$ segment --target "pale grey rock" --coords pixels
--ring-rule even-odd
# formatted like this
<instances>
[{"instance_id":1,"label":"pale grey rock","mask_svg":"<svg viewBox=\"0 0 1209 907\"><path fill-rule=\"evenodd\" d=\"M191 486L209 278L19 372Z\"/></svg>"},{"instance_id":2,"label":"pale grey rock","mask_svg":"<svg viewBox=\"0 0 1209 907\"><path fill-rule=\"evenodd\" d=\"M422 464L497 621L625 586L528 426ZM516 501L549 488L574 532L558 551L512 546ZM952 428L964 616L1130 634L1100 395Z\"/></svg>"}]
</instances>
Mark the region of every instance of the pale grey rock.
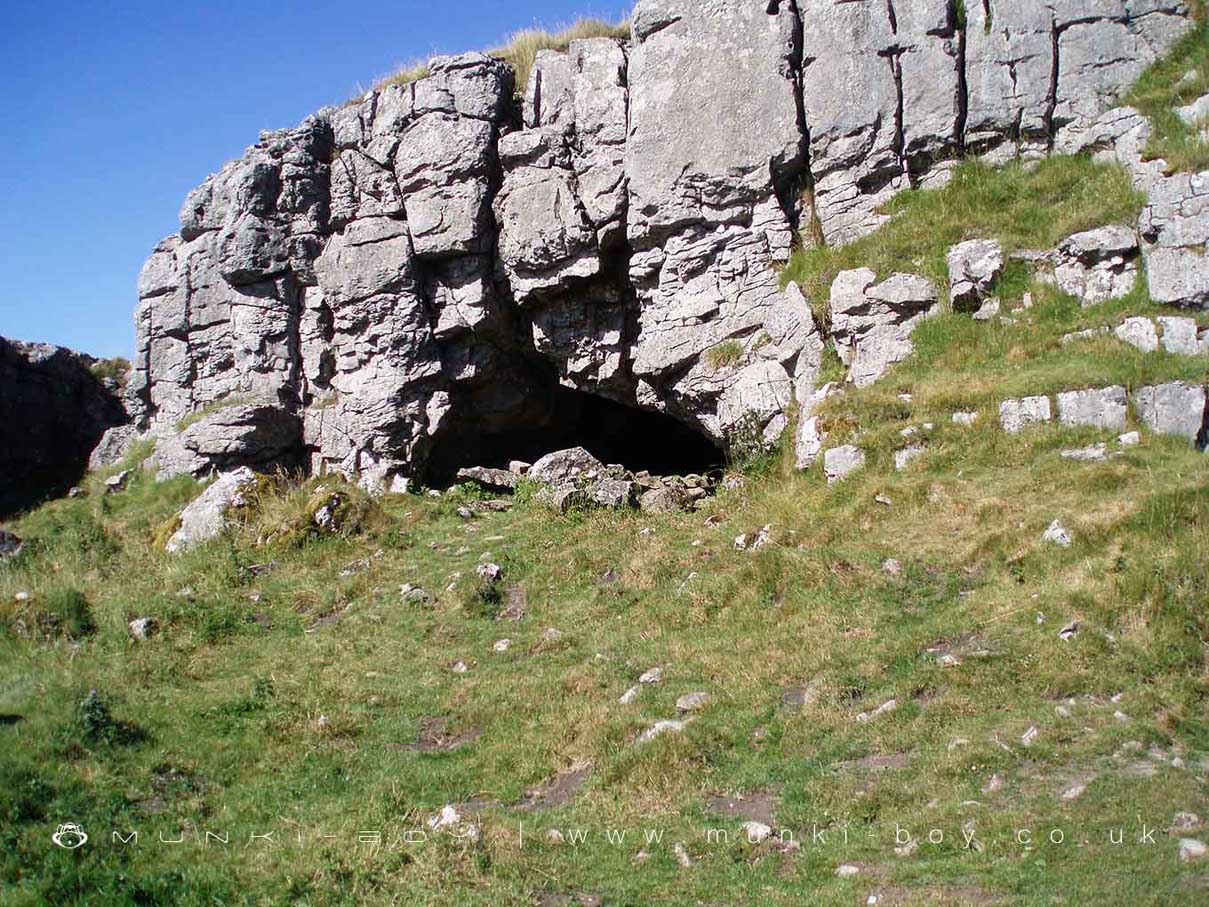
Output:
<instances>
[{"instance_id":1,"label":"pale grey rock","mask_svg":"<svg viewBox=\"0 0 1209 907\"><path fill-rule=\"evenodd\" d=\"M864 451L853 445L843 445L826 451L824 455L824 472L829 484L841 481L865 465L866 457Z\"/></svg>"},{"instance_id":2,"label":"pale grey rock","mask_svg":"<svg viewBox=\"0 0 1209 907\"><path fill-rule=\"evenodd\" d=\"M1180 862L1192 862L1204 859L1209 853L1209 847L1204 843L1199 840L1191 838L1180 838L1178 845L1178 851Z\"/></svg>"},{"instance_id":3,"label":"pale grey rock","mask_svg":"<svg viewBox=\"0 0 1209 907\"><path fill-rule=\"evenodd\" d=\"M848 380L859 387L868 386L886 373L890 366L907 358L914 352L911 333L920 320L936 311L939 293L933 283L917 275L897 274L878 284L875 273L868 268L840 272L833 283L830 294L832 335L838 355L849 368Z\"/></svg>"},{"instance_id":4,"label":"pale grey rock","mask_svg":"<svg viewBox=\"0 0 1209 907\"><path fill-rule=\"evenodd\" d=\"M205 542L219 535L227 527L229 511L246 503L245 494L256 484L256 475L249 467L242 467L231 472L221 475L182 511L179 517L180 526L166 543L166 551L174 554L182 552Z\"/></svg>"},{"instance_id":5,"label":"pale grey rock","mask_svg":"<svg viewBox=\"0 0 1209 907\"><path fill-rule=\"evenodd\" d=\"M1025 398L1005 400L1000 405L1000 421L1002 429L1009 433L1018 433L1035 424L1046 423L1052 421L1052 408L1049 396L1034 396Z\"/></svg>"},{"instance_id":6,"label":"pale grey rock","mask_svg":"<svg viewBox=\"0 0 1209 907\"><path fill-rule=\"evenodd\" d=\"M107 493L120 491L124 489L131 475L131 470L123 470L105 479L103 483Z\"/></svg>"},{"instance_id":7,"label":"pale grey rock","mask_svg":"<svg viewBox=\"0 0 1209 907\"><path fill-rule=\"evenodd\" d=\"M131 446L140 436L140 431L133 425L127 424L112 427L106 431L93 449L89 457L88 465L90 470L100 470L115 465L125 457Z\"/></svg>"},{"instance_id":8,"label":"pale grey rock","mask_svg":"<svg viewBox=\"0 0 1209 907\"><path fill-rule=\"evenodd\" d=\"M710 699L710 693L700 691L683 695L677 699L675 706L678 712L687 712L699 710L705 706Z\"/></svg>"},{"instance_id":9,"label":"pale grey rock","mask_svg":"<svg viewBox=\"0 0 1209 907\"><path fill-rule=\"evenodd\" d=\"M1188 105L1177 107L1174 112L1186 125L1197 126L1209 118L1209 94L1200 97Z\"/></svg>"},{"instance_id":10,"label":"pale grey rock","mask_svg":"<svg viewBox=\"0 0 1209 907\"><path fill-rule=\"evenodd\" d=\"M589 487L587 493L590 500L597 505L612 509L621 509L631 506L634 500L635 486L633 482L627 479L604 478L594 481Z\"/></svg>"},{"instance_id":11,"label":"pale grey rock","mask_svg":"<svg viewBox=\"0 0 1209 907\"><path fill-rule=\"evenodd\" d=\"M1183 382L1173 382L1140 388L1133 393L1133 403L1139 419L1149 428L1156 433L1182 436L1195 443L1200 443L1205 424L1206 392L1204 387Z\"/></svg>"},{"instance_id":12,"label":"pale grey rock","mask_svg":"<svg viewBox=\"0 0 1209 907\"><path fill-rule=\"evenodd\" d=\"M950 284L950 297L954 309L960 311L976 308L988 298L990 289L1003 270L1004 260L1002 245L996 240L971 240L954 245L948 252L947 261Z\"/></svg>"},{"instance_id":13,"label":"pale grey rock","mask_svg":"<svg viewBox=\"0 0 1209 907\"><path fill-rule=\"evenodd\" d=\"M926 448L919 446L911 446L895 452L894 459L895 469L899 471L906 469L908 465L916 459L926 453Z\"/></svg>"},{"instance_id":14,"label":"pale grey rock","mask_svg":"<svg viewBox=\"0 0 1209 907\"><path fill-rule=\"evenodd\" d=\"M584 448L577 447L548 453L531 466L528 475L533 479L553 485L573 483L578 479L585 476L592 478L605 472L607 467Z\"/></svg>"},{"instance_id":15,"label":"pale grey rock","mask_svg":"<svg viewBox=\"0 0 1209 907\"><path fill-rule=\"evenodd\" d=\"M985 301L972 316L973 320L983 322L992 320L1000 314L1001 306L1001 301L997 298L992 298ZM1010 322L1005 317L1005 323Z\"/></svg>"},{"instance_id":16,"label":"pale grey rock","mask_svg":"<svg viewBox=\"0 0 1209 907\"><path fill-rule=\"evenodd\" d=\"M975 410L974 412L956 412L952 414L951 421L955 424L967 427L974 425L977 422L979 414Z\"/></svg>"},{"instance_id":17,"label":"pale grey rock","mask_svg":"<svg viewBox=\"0 0 1209 907\"><path fill-rule=\"evenodd\" d=\"M1063 335L1060 341L1061 345L1065 346L1076 342L1094 339L1098 337L1107 335L1112 333L1112 329L1106 326L1102 327L1085 329Z\"/></svg>"},{"instance_id":18,"label":"pale grey rock","mask_svg":"<svg viewBox=\"0 0 1209 907\"><path fill-rule=\"evenodd\" d=\"M645 513L662 514L680 512L688 509L689 499L680 488L669 486L659 486L643 493L640 497L638 502L640 510Z\"/></svg>"},{"instance_id":19,"label":"pale grey rock","mask_svg":"<svg viewBox=\"0 0 1209 907\"><path fill-rule=\"evenodd\" d=\"M469 482L476 482L486 488L503 491L511 491L517 486L520 476L512 471L482 467L470 467L459 470L456 477L458 481Z\"/></svg>"},{"instance_id":20,"label":"pale grey rock","mask_svg":"<svg viewBox=\"0 0 1209 907\"><path fill-rule=\"evenodd\" d=\"M648 742L666 734L682 732L688 724L688 720L680 720L667 719L657 721L641 733L638 738L638 742Z\"/></svg>"},{"instance_id":21,"label":"pale grey rock","mask_svg":"<svg viewBox=\"0 0 1209 907\"><path fill-rule=\"evenodd\" d=\"M1127 405L1126 390L1122 385L1099 389L1089 389L1057 393L1057 404L1059 421L1066 426L1088 426L1119 431L1124 429L1127 416Z\"/></svg>"},{"instance_id":22,"label":"pale grey rock","mask_svg":"<svg viewBox=\"0 0 1209 907\"><path fill-rule=\"evenodd\" d=\"M1123 434L1118 437L1118 443L1123 447L1130 447L1139 445L1141 441L1140 433L1136 431L1132 431Z\"/></svg>"},{"instance_id":23,"label":"pale grey rock","mask_svg":"<svg viewBox=\"0 0 1209 907\"><path fill-rule=\"evenodd\" d=\"M1046 542L1054 544L1061 547L1069 547L1073 541L1071 534L1062 524L1059 520L1054 520L1042 535L1042 540Z\"/></svg>"},{"instance_id":24,"label":"pale grey rock","mask_svg":"<svg viewBox=\"0 0 1209 907\"><path fill-rule=\"evenodd\" d=\"M1139 316L1134 316L1127 319L1113 331L1116 337L1120 340L1144 352L1153 352L1159 349L1159 341L1154 322L1147 318Z\"/></svg>"},{"instance_id":25,"label":"pale grey rock","mask_svg":"<svg viewBox=\"0 0 1209 907\"><path fill-rule=\"evenodd\" d=\"M1198 336L1198 325L1194 319L1186 317L1160 316L1156 320L1161 330L1161 346L1167 352L1179 355L1196 355L1203 352Z\"/></svg>"},{"instance_id":26,"label":"pale grey rock","mask_svg":"<svg viewBox=\"0 0 1209 907\"><path fill-rule=\"evenodd\" d=\"M1066 460L1087 462L1090 461L1102 461L1108 458L1107 446L1103 442L1095 445L1089 446L1084 448L1064 450L1060 452L1060 456Z\"/></svg>"},{"instance_id":27,"label":"pale grey rock","mask_svg":"<svg viewBox=\"0 0 1209 907\"><path fill-rule=\"evenodd\" d=\"M159 439L145 466L155 470L157 479L161 481L181 475L205 476L214 471L227 471L240 466L288 468L301 462L302 427L297 417L273 404L235 403L218 409L181 431Z\"/></svg>"},{"instance_id":28,"label":"pale grey rock","mask_svg":"<svg viewBox=\"0 0 1209 907\"><path fill-rule=\"evenodd\" d=\"M1072 235L1059 244L1054 272L1055 279L1060 289L1080 299L1085 306L1123 297L1133 290L1137 280L1139 251L1137 237L1133 229L1120 225L1111 225L1094 230Z\"/></svg>"},{"instance_id":29,"label":"pale grey rock","mask_svg":"<svg viewBox=\"0 0 1209 907\"><path fill-rule=\"evenodd\" d=\"M836 392L835 384L829 383L821 387L804 400L800 400L799 419L795 435L795 467L800 470L810 469L822 451L827 435L823 429L820 417L815 413L826 399Z\"/></svg>"},{"instance_id":30,"label":"pale grey rock","mask_svg":"<svg viewBox=\"0 0 1209 907\"><path fill-rule=\"evenodd\" d=\"M147 642L158 630L158 622L153 618L145 617L131 620L128 626L131 637L137 642Z\"/></svg>"}]
</instances>

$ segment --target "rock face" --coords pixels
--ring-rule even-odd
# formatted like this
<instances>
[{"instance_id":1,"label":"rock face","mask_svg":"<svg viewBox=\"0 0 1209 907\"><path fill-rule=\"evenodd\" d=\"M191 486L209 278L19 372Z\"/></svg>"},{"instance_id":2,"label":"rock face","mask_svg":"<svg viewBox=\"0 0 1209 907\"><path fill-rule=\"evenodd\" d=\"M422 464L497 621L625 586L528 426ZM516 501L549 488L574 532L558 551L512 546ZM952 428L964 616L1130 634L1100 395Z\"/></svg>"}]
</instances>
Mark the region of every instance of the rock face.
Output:
<instances>
[{"instance_id":1,"label":"rock face","mask_svg":"<svg viewBox=\"0 0 1209 907\"><path fill-rule=\"evenodd\" d=\"M1001 274L1004 266L1004 257L1001 244L996 240L971 240L954 245L947 254L947 264L950 281L950 296L954 309L959 311L977 309L987 297L994 282Z\"/></svg>"},{"instance_id":2,"label":"rock face","mask_svg":"<svg viewBox=\"0 0 1209 907\"><path fill-rule=\"evenodd\" d=\"M107 430L128 420L115 388L107 386L90 371L96 360L60 347L42 344L27 344L0 338L0 517L37 502L49 494L62 492L77 481L87 466L90 453Z\"/></svg>"},{"instance_id":3,"label":"rock face","mask_svg":"<svg viewBox=\"0 0 1209 907\"><path fill-rule=\"evenodd\" d=\"M925 278L907 274L895 274L879 284L872 270L864 268L839 273L831 289L830 306L833 338L838 356L849 368L849 380L859 387L872 384L894 364L907 358L914 350L910 335L918 322L936 309L939 297L937 287Z\"/></svg>"},{"instance_id":4,"label":"rock face","mask_svg":"<svg viewBox=\"0 0 1209 907\"><path fill-rule=\"evenodd\" d=\"M640 0L633 15L632 41L575 40L566 53L540 52L527 85L516 86L508 66L479 54L434 59L427 79L375 90L354 105L320 111L295 128L271 133L189 195L181 211L181 231L159 244L140 276L134 413L139 428L167 440L168 470L204 471L248 461L256 431L270 431L274 457L300 457L312 471L338 470L374 485L472 465L505 466L474 455L521 433L543 433L558 417L558 397L568 389L667 417L721 444L753 430L770 442L785 431L788 411L813 393L825 344L806 299L775 272L799 237L845 242L884 221L877 207L902 188L939 184L961 153L1040 153L1069 132L1087 129L1120 90L1189 26L1181 0L1098 0L1092 9L1062 0L996 0L993 13L982 0L920 0L911 4L825 0ZM931 290L891 276L848 311L845 339L856 383L866 383L909 350L909 325L935 301ZM222 422L173 438L179 420L220 401L250 398L278 415Z\"/></svg>"},{"instance_id":5,"label":"rock face","mask_svg":"<svg viewBox=\"0 0 1209 907\"><path fill-rule=\"evenodd\" d=\"M1133 230L1121 225L1112 225L1070 236L1059 245L1054 277L1060 289L1081 299L1085 306L1123 297L1133 289L1137 281L1139 251L1137 238Z\"/></svg>"}]
</instances>

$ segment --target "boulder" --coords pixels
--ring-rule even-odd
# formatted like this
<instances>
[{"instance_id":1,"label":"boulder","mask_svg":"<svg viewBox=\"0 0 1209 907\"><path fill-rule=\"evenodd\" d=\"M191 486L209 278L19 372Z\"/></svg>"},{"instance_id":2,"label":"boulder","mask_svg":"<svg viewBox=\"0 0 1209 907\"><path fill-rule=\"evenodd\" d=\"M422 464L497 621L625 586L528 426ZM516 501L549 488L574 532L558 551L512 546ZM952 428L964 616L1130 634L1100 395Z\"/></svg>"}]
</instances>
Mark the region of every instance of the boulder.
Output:
<instances>
[{"instance_id":1,"label":"boulder","mask_svg":"<svg viewBox=\"0 0 1209 907\"><path fill-rule=\"evenodd\" d=\"M228 471L241 466L290 468L301 463L302 427L297 417L274 405L257 403L233 403L204 414L182 430L157 441L155 450L145 465L156 470L157 479L161 481L180 475L205 476L215 471Z\"/></svg>"},{"instance_id":2,"label":"boulder","mask_svg":"<svg viewBox=\"0 0 1209 907\"><path fill-rule=\"evenodd\" d=\"M844 445L839 447L828 449L824 455L824 472L829 484L841 481L865 465L866 457L864 451L853 445Z\"/></svg>"},{"instance_id":3,"label":"boulder","mask_svg":"<svg viewBox=\"0 0 1209 907\"><path fill-rule=\"evenodd\" d=\"M680 512L689 509L690 499L681 488L669 485L662 485L645 492L639 499L639 508L645 513L662 514Z\"/></svg>"},{"instance_id":4,"label":"boulder","mask_svg":"<svg viewBox=\"0 0 1209 907\"><path fill-rule=\"evenodd\" d=\"M530 478L552 485L571 483L584 476L591 478L605 473L607 467L584 448L576 447L547 454L534 463L528 473Z\"/></svg>"},{"instance_id":5,"label":"boulder","mask_svg":"<svg viewBox=\"0 0 1209 907\"><path fill-rule=\"evenodd\" d=\"M145 617L131 620L128 626L131 637L137 642L144 642L149 640L158 630L158 622L153 618Z\"/></svg>"},{"instance_id":6,"label":"boulder","mask_svg":"<svg viewBox=\"0 0 1209 907\"><path fill-rule=\"evenodd\" d=\"M1113 332L1118 339L1144 352L1155 352L1159 347L1159 341L1154 322L1147 318L1139 316L1127 318Z\"/></svg>"},{"instance_id":7,"label":"boulder","mask_svg":"<svg viewBox=\"0 0 1209 907\"><path fill-rule=\"evenodd\" d=\"M1178 355L1196 355L1207 351L1199 336L1199 330L1196 320L1186 317L1160 316L1155 319L1161 330L1161 345L1166 352Z\"/></svg>"},{"instance_id":8,"label":"boulder","mask_svg":"<svg viewBox=\"0 0 1209 907\"><path fill-rule=\"evenodd\" d=\"M179 514L179 526L167 541L165 548L170 553L180 553L216 537L227 527L230 511L249 503L247 495L258 483L258 476L249 467L241 467L231 472L221 475Z\"/></svg>"},{"instance_id":9,"label":"boulder","mask_svg":"<svg viewBox=\"0 0 1209 907\"><path fill-rule=\"evenodd\" d=\"M635 485L632 481L625 479L604 478L591 483L587 491L588 497L594 503L600 506L613 509L621 509L631 506L633 502Z\"/></svg>"},{"instance_id":10,"label":"boulder","mask_svg":"<svg viewBox=\"0 0 1209 907\"><path fill-rule=\"evenodd\" d=\"M1085 306L1123 297L1133 290L1137 280L1140 253L1137 235L1133 229L1122 225L1112 225L1070 236L1058 245L1054 273L1056 282L1060 289L1080 299Z\"/></svg>"},{"instance_id":11,"label":"boulder","mask_svg":"<svg viewBox=\"0 0 1209 907\"><path fill-rule=\"evenodd\" d=\"M100 470L115 465L125 457L133 444L141 435L136 426L129 424L125 424L112 427L105 431L89 456L88 467L93 470Z\"/></svg>"},{"instance_id":12,"label":"boulder","mask_svg":"<svg viewBox=\"0 0 1209 907\"><path fill-rule=\"evenodd\" d=\"M830 295L832 335L838 355L849 368L848 380L860 388L872 384L894 364L907 358L914 350L910 334L921 319L938 310L938 290L932 282L918 275L896 274L878 284L873 270L865 268L841 272L833 283Z\"/></svg>"},{"instance_id":13,"label":"boulder","mask_svg":"<svg viewBox=\"0 0 1209 907\"><path fill-rule=\"evenodd\" d=\"M989 297L991 287L1002 273L1004 265L1003 246L996 240L977 239L960 243L949 249L947 256L951 302L956 311L967 311L976 309Z\"/></svg>"},{"instance_id":14,"label":"boulder","mask_svg":"<svg viewBox=\"0 0 1209 907\"><path fill-rule=\"evenodd\" d=\"M1099 389L1090 389L1065 392L1057 394L1058 421L1067 426L1088 426L1119 431L1124 429L1127 416L1126 390L1122 385Z\"/></svg>"},{"instance_id":15,"label":"boulder","mask_svg":"<svg viewBox=\"0 0 1209 907\"><path fill-rule=\"evenodd\" d=\"M1164 384L1138 388L1133 395L1133 403L1139 419L1155 433L1182 436L1203 447L1203 434L1205 426L1206 392L1204 387L1183 382L1172 382Z\"/></svg>"},{"instance_id":16,"label":"boulder","mask_svg":"<svg viewBox=\"0 0 1209 907\"><path fill-rule=\"evenodd\" d=\"M1015 434L1034 424L1051 422L1052 418L1051 402L1048 396L1033 396L1024 398L1004 400L1000 405L1000 423L1004 431Z\"/></svg>"},{"instance_id":17,"label":"boulder","mask_svg":"<svg viewBox=\"0 0 1209 907\"><path fill-rule=\"evenodd\" d=\"M804 470L811 467L822 451L827 435L822 426L820 417L815 414L824 401L836 391L835 384L828 383L812 393L810 397L801 403L799 411L799 419L795 435L795 465L797 469Z\"/></svg>"},{"instance_id":18,"label":"boulder","mask_svg":"<svg viewBox=\"0 0 1209 907\"><path fill-rule=\"evenodd\" d=\"M459 482L475 482L489 489L500 491L510 491L515 489L521 478L520 474L507 470L495 469L483 467L472 467L459 470L456 477Z\"/></svg>"}]
</instances>

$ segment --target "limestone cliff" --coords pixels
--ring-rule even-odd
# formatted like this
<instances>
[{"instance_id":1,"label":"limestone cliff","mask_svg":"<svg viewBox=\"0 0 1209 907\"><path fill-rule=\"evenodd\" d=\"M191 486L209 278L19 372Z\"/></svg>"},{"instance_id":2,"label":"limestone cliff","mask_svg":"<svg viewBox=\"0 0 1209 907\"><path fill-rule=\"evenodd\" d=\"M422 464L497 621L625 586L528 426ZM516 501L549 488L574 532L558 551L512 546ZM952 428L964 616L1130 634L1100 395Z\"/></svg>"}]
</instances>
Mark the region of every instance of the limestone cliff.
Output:
<instances>
[{"instance_id":1,"label":"limestone cliff","mask_svg":"<svg viewBox=\"0 0 1209 907\"><path fill-rule=\"evenodd\" d=\"M505 64L479 54L435 59L427 79L375 90L353 105L320 111L292 130L273 132L190 194L181 212L181 231L159 244L140 276L134 387L139 426L164 436L189 412L227 402L273 416L275 438L288 425L314 471L336 470L381 483L470 460L496 437L548 427L559 419L559 387L666 414L721 443L745 426L775 438L787 427L787 410L814 390L824 344L808 304L794 286L781 291L776 270L796 241L842 243L879 226L881 203L904 188L939 184L962 155L1041 155L1090 125L1131 81L1190 25L1187 3L1169 0L644 0L635 8L631 42L597 39L573 42L568 53L542 52L524 87Z\"/></svg>"}]
</instances>

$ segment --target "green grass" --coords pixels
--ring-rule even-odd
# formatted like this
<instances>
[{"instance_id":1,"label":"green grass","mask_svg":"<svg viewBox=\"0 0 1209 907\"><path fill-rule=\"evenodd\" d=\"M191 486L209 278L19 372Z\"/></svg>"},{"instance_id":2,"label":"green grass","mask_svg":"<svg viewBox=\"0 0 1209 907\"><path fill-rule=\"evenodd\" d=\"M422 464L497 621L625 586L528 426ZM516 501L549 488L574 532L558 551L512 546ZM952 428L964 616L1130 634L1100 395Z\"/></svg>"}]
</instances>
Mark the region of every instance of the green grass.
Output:
<instances>
[{"instance_id":1,"label":"green grass","mask_svg":"<svg viewBox=\"0 0 1209 907\"><path fill-rule=\"evenodd\" d=\"M1020 248L1048 249L1070 234L1111 223L1133 223L1141 211L1142 199L1123 170L1115 165L1098 164L1083 156L1055 156L1035 165L1018 163L996 168L973 160L958 166L950 184L943 189L908 191L891 200L887 208L893 219L878 231L842 247L820 247L797 250L783 273L783 281L796 281L825 323L831 283L841 270L869 266L881 279L897 271L925 274L943 288L948 286L946 255L951 246L969 238L998 238L1007 252Z\"/></svg>"},{"instance_id":2,"label":"green grass","mask_svg":"<svg viewBox=\"0 0 1209 907\"><path fill-rule=\"evenodd\" d=\"M1171 172L1209 170L1209 144L1198 136L1209 123L1189 126L1174 113L1174 109L1188 104L1209 92L1209 25L1202 11L1197 13L1201 23L1175 47L1170 54L1147 70L1124 99L1124 103L1133 106L1152 120L1153 134L1145 152L1150 159L1163 158Z\"/></svg>"},{"instance_id":3,"label":"green grass","mask_svg":"<svg viewBox=\"0 0 1209 907\"><path fill-rule=\"evenodd\" d=\"M734 365L741 361L744 353L743 346L738 340L731 340L717 345L706 351L704 355L706 364L715 371L721 370Z\"/></svg>"},{"instance_id":4,"label":"green grass","mask_svg":"<svg viewBox=\"0 0 1209 907\"><path fill-rule=\"evenodd\" d=\"M501 60L510 65L515 73L516 92L523 95L538 53L542 50L567 51L572 40L606 37L625 40L631 36L629 22L612 23L593 18L581 18L572 24L552 31L541 28L522 29L513 34L501 45L488 51L488 55ZM426 61L414 61L403 66L374 86L379 90L393 84L408 84L431 75Z\"/></svg>"},{"instance_id":5,"label":"green grass","mask_svg":"<svg viewBox=\"0 0 1209 907\"><path fill-rule=\"evenodd\" d=\"M182 432L212 415L227 408L243 405L250 402L250 398L239 395L232 395L217 400L202 407L190 413L177 422L175 427L178 432Z\"/></svg>"}]
</instances>

